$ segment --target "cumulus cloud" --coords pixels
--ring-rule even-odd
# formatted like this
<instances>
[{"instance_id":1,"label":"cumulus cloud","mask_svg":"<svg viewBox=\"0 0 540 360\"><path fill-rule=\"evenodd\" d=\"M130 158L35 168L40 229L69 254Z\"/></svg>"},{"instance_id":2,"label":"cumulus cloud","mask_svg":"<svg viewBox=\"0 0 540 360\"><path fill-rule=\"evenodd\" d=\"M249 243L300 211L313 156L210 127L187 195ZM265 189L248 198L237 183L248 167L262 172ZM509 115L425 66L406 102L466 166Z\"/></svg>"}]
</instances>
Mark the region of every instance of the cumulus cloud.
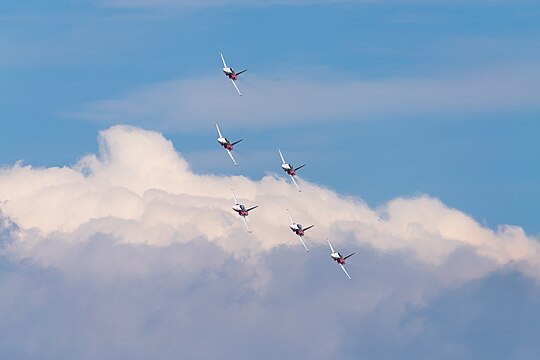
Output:
<instances>
[{"instance_id":1,"label":"cumulus cloud","mask_svg":"<svg viewBox=\"0 0 540 360\"><path fill-rule=\"evenodd\" d=\"M538 109L540 102L540 67L536 64L513 64L515 65L472 70L435 77L431 76L412 78L393 78L366 80L348 80L340 76L333 78L336 70L324 69L315 75L316 79L281 75L269 77L251 73L238 82L245 96L240 99L229 82L221 76L163 82L147 86L128 92L117 99L92 101L82 105L80 109L65 113L71 117L107 123L129 122L136 125L150 126L185 132L191 132L211 124L218 118L233 126L264 128L316 122L343 121L367 121L373 119L420 116L499 113L519 109Z\"/></svg>"},{"instance_id":2,"label":"cumulus cloud","mask_svg":"<svg viewBox=\"0 0 540 360\"><path fill-rule=\"evenodd\" d=\"M99 134L99 153L85 156L74 166L37 168L19 163L0 169L1 226L0 231L0 292L5 295L0 302L0 324L11 334L0 340L0 353L21 358L67 356L82 358L111 357L147 358L151 354L160 358L173 358L181 354L189 358L209 359L224 354L242 359L261 353L260 359L294 355L317 359L335 355L352 356L342 351L344 330L353 327L366 332L375 313L382 311L385 315L376 320L391 341L408 341L422 331L422 324L412 322L403 327L400 320L409 307L422 307L437 292L502 269L512 269L535 279L540 278L538 241L516 226L503 225L496 231L485 228L469 216L428 196L396 199L376 210L358 199L343 197L326 188L302 180L303 193L299 193L285 180L269 174L258 181L241 176L199 175L191 171L188 163L161 134L127 126L115 126ZM349 282L328 256L326 236L341 250L358 252L348 265L354 282ZM317 225L305 237L312 250L308 255L288 228L286 208L291 208L297 221ZM235 189L241 202L260 206L249 215L254 233L247 233L240 219L232 211L231 187Z\"/></svg>"}]
</instances>

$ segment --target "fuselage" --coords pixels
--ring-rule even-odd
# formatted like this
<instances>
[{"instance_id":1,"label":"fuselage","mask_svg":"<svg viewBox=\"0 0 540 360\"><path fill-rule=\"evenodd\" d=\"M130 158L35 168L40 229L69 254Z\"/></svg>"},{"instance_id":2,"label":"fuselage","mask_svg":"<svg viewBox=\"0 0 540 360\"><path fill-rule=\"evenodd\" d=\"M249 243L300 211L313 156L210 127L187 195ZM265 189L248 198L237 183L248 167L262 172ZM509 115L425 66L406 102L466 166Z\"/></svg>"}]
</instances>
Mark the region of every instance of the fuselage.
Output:
<instances>
[{"instance_id":1,"label":"fuselage","mask_svg":"<svg viewBox=\"0 0 540 360\"><path fill-rule=\"evenodd\" d=\"M332 259L336 261L337 262L342 265L346 262L343 256L343 255L338 252L332 252L331 255Z\"/></svg>"},{"instance_id":2,"label":"fuselage","mask_svg":"<svg viewBox=\"0 0 540 360\"><path fill-rule=\"evenodd\" d=\"M241 216L248 216L249 212L246 209L244 205L240 204L237 204L235 205L231 208Z\"/></svg>"},{"instance_id":3,"label":"fuselage","mask_svg":"<svg viewBox=\"0 0 540 360\"><path fill-rule=\"evenodd\" d=\"M233 150L233 146L230 141L226 138L225 137L221 137L217 139L218 143L224 147L226 149L230 151Z\"/></svg>"},{"instance_id":4,"label":"fuselage","mask_svg":"<svg viewBox=\"0 0 540 360\"><path fill-rule=\"evenodd\" d=\"M283 170L289 174L289 175L294 176L295 176L295 171L293 165L289 163L283 163L281 166Z\"/></svg>"},{"instance_id":5,"label":"fuselage","mask_svg":"<svg viewBox=\"0 0 540 360\"><path fill-rule=\"evenodd\" d=\"M293 223L295 224L290 225L291 230L297 235L300 236L304 236L304 231L301 225L299 224Z\"/></svg>"},{"instance_id":6,"label":"fuselage","mask_svg":"<svg viewBox=\"0 0 540 360\"><path fill-rule=\"evenodd\" d=\"M233 68L228 67L224 67L223 70L224 74L232 80L234 81L237 80L237 77L235 72Z\"/></svg>"}]
</instances>

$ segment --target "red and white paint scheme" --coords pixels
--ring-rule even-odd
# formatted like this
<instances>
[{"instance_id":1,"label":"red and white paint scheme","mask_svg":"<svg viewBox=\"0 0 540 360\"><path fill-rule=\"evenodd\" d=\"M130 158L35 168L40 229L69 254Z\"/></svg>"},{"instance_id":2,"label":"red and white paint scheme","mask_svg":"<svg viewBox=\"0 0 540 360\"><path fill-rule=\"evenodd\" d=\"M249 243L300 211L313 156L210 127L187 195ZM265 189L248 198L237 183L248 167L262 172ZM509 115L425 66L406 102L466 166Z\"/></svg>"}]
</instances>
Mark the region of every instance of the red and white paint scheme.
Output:
<instances>
[{"instance_id":1,"label":"red and white paint scheme","mask_svg":"<svg viewBox=\"0 0 540 360\"><path fill-rule=\"evenodd\" d=\"M241 139L237 141L231 143L227 138L222 136L219 126L216 123L216 127L219 136L217 140L220 145L226 150L233 162L235 166L239 166L238 165L234 158L232 154L233 146L242 141L244 139Z\"/></svg>"},{"instance_id":2,"label":"red and white paint scheme","mask_svg":"<svg viewBox=\"0 0 540 360\"><path fill-rule=\"evenodd\" d=\"M284 171L288 174L299 192L301 192L301 191L296 182L294 177L296 176L296 171L297 171L305 166L305 164L300 166L296 168L291 164L285 161L281 151L278 149L279 154L282 161L282 165L281 166Z\"/></svg>"},{"instance_id":3,"label":"red and white paint scheme","mask_svg":"<svg viewBox=\"0 0 540 360\"><path fill-rule=\"evenodd\" d=\"M341 253L335 251L332 246L329 240L327 239L329 245L331 250L331 255L332 259L336 261L340 266L350 280L351 280L351 278L347 272L344 266L346 259L350 257L356 253L352 253L344 257Z\"/></svg>"},{"instance_id":4,"label":"red and white paint scheme","mask_svg":"<svg viewBox=\"0 0 540 360\"><path fill-rule=\"evenodd\" d=\"M250 211L258 207L258 205L247 209L244 205L239 203L236 197L235 193L233 189L231 189L231 190L233 194L235 205L231 208L240 215L247 229L250 234L252 232L248 225L246 217L249 215L249 211Z\"/></svg>"},{"instance_id":5,"label":"red and white paint scheme","mask_svg":"<svg viewBox=\"0 0 540 360\"><path fill-rule=\"evenodd\" d=\"M241 92L240 91L235 82L236 81L238 76L246 71L247 71L247 69L239 72L235 72L235 70L227 65L224 59L224 55L220 52L221 57L223 64L223 71L226 76L231 80L239 95L242 96Z\"/></svg>"},{"instance_id":6,"label":"red and white paint scheme","mask_svg":"<svg viewBox=\"0 0 540 360\"><path fill-rule=\"evenodd\" d=\"M299 236L301 242L307 252L309 252L309 250L303 240L304 234L305 236L305 231L309 230L311 228L315 226L313 225L309 226L305 228L303 228L301 224L297 223L295 223L289 210L290 209L286 209L288 213L291 223L290 228L295 234Z\"/></svg>"}]
</instances>

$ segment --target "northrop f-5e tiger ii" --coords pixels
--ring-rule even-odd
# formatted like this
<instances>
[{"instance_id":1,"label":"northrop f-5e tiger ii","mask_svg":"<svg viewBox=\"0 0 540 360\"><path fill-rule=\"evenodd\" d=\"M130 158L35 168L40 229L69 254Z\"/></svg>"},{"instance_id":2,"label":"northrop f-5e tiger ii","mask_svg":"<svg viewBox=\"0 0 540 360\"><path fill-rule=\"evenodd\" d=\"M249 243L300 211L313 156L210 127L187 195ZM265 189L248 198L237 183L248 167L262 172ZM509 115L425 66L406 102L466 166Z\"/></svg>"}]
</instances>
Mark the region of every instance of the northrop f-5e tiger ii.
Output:
<instances>
[{"instance_id":1,"label":"northrop f-5e tiger ii","mask_svg":"<svg viewBox=\"0 0 540 360\"><path fill-rule=\"evenodd\" d=\"M344 266L346 259L350 257L356 253L352 253L346 256L344 256L340 253L335 251L332 246L332 245L328 239L327 240L331 250L331 255L330 255L333 260L337 262L345 273L347 277L351 280L351 278L347 272Z\"/></svg>"},{"instance_id":2,"label":"northrop f-5e tiger ii","mask_svg":"<svg viewBox=\"0 0 540 360\"><path fill-rule=\"evenodd\" d=\"M244 205L239 203L236 197L234 190L231 189L231 190L233 194L235 204L232 208L234 211L238 213L245 225L247 229L250 234L252 232L248 225L246 217L249 215L249 211L250 211L258 207L258 205L250 208L246 208Z\"/></svg>"},{"instance_id":3,"label":"northrop f-5e tiger ii","mask_svg":"<svg viewBox=\"0 0 540 360\"><path fill-rule=\"evenodd\" d=\"M231 143L227 138L222 135L219 127L216 123L216 128L219 136L217 140L220 145L226 150L233 162L236 167L238 165L233 156L232 153L234 145L235 145L243 140L244 139L241 139Z\"/></svg>"},{"instance_id":4,"label":"northrop f-5e tiger ii","mask_svg":"<svg viewBox=\"0 0 540 360\"><path fill-rule=\"evenodd\" d=\"M295 168L291 163L287 163L284 158L280 149L278 149L279 154L282 161L282 165L281 166L284 171L288 174L299 192L301 192L301 191L297 184L295 180L296 172L297 171L305 166L305 164Z\"/></svg>"},{"instance_id":5,"label":"northrop f-5e tiger ii","mask_svg":"<svg viewBox=\"0 0 540 360\"><path fill-rule=\"evenodd\" d=\"M294 221L290 212L289 209L286 209L288 213L291 223L290 228L295 234L299 236L301 242L307 252L309 252L309 250L303 240L304 234L305 236L305 232L315 226L314 225L310 225L310 226L304 228L301 224L294 222Z\"/></svg>"},{"instance_id":6,"label":"northrop f-5e tiger ii","mask_svg":"<svg viewBox=\"0 0 540 360\"><path fill-rule=\"evenodd\" d=\"M223 71L224 73L232 82L239 95L242 96L242 94L236 84L237 78L240 74L244 73L247 69L239 72L235 72L235 70L227 65L223 55L220 51L220 55L223 63Z\"/></svg>"}]
</instances>

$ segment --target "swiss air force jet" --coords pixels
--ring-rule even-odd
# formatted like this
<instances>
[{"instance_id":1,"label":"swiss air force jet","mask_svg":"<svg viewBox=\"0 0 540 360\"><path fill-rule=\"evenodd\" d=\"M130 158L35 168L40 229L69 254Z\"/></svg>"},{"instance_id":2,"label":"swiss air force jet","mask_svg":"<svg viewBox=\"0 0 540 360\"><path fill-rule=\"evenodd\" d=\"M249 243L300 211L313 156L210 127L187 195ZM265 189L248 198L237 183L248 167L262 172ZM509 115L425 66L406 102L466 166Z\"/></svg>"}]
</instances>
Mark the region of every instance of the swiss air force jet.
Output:
<instances>
[{"instance_id":1,"label":"swiss air force jet","mask_svg":"<svg viewBox=\"0 0 540 360\"><path fill-rule=\"evenodd\" d=\"M240 74L241 74L248 70L243 70L239 72L235 72L235 70L227 65L224 58L223 54L220 52L221 57L223 64L223 71L226 76L231 80L239 95L241 96L242 94L236 84L237 78Z\"/></svg>"},{"instance_id":2,"label":"swiss air force jet","mask_svg":"<svg viewBox=\"0 0 540 360\"><path fill-rule=\"evenodd\" d=\"M239 214L247 229L251 234L251 229L250 229L246 218L249 214L249 210L250 211L258 207L258 205L247 209L244 205L239 203L236 197L234 190L231 189L231 190L233 194L235 204L232 208L233 210Z\"/></svg>"},{"instance_id":3,"label":"swiss air force jet","mask_svg":"<svg viewBox=\"0 0 540 360\"><path fill-rule=\"evenodd\" d=\"M291 223L290 228L295 234L299 236L301 242L307 252L309 252L309 250L306 245L304 241L303 242L304 232L306 231L315 226L311 225L305 228L303 228L301 224L297 223L295 223L289 210L290 209L286 209L288 213Z\"/></svg>"},{"instance_id":4,"label":"swiss air force jet","mask_svg":"<svg viewBox=\"0 0 540 360\"><path fill-rule=\"evenodd\" d=\"M289 175L292 181L298 190L299 191L301 191L297 184L295 180L296 172L297 171L305 166L305 164L300 166L296 168L290 163L288 163L285 161L281 151L278 149L279 154L282 161L282 165L281 166L284 171Z\"/></svg>"},{"instance_id":5,"label":"swiss air force jet","mask_svg":"<svg viewBox=\"0 0 540 360\"><path fill-rule=\"evenodd\" d=\"M241 139L231 143L229 139L228 139L222 135L219 127L216 123L216 128L219 136L217 140L220 145L226 150L233 162L236 167L238 165L233 156L232 153L234 145L235 145L243 140L244 139Z\"/></svg>"},{"instance_id":6,"label":"swiss air force jet","mask_svg":"<svg viewBox=\"0 0 540 360\"><path fill-rule=\"evenodd\" d=\"M351 280L351 278L347 272L344 266L346 259L350 257L356 253L352 253L344 257L341 253L335 251L332 246L329 240L327 239L329 245L331 250L331 255L332 259L336 261L340 266L350 280Z\"/></svg>"}]
</instances>

